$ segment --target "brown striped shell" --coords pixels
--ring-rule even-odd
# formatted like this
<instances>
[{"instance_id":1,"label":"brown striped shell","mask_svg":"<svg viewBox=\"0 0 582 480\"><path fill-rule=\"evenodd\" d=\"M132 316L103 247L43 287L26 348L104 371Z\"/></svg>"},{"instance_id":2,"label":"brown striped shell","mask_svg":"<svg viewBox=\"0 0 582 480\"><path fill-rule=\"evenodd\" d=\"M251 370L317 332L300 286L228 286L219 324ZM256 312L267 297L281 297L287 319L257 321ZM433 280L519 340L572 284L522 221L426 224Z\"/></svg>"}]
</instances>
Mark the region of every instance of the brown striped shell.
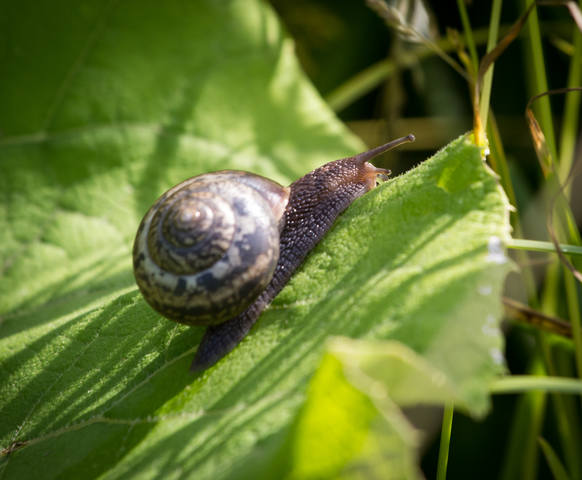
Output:
<instances>
[{"instance_id":1,"label":"brown striped shell","mask_svg":"<svg viewBox=\"0 0 582 480\"><path fill-rule=\"evenodd\" d=\"M138 286L147 302L162 315L178 322L193 325L215 325L236 316L248 307L271 280L279 257L279 237L283 215L289 196L289 189L263 177L240 171L220 171L191 178L175 186L160 197L143 218L136 236L133 252L134 272Z\"/></svg>"}]
</instances>

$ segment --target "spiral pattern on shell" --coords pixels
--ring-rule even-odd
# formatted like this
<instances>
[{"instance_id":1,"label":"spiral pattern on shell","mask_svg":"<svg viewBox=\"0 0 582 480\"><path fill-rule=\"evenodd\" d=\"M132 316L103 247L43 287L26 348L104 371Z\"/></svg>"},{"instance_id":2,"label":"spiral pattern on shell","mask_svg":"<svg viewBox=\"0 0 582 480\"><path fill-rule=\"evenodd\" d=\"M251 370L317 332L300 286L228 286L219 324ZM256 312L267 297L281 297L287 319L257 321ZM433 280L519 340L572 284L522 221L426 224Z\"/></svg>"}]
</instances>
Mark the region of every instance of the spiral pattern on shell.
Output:
<instances>
[{"instance_id":1,"label":"spiral pattern on shell","mask_svg":"<svg viewBox=\"0 0 582 480\"><path fill-rule=\"evenodd\" d=\"M162 195L150 209L140 224L134 244L133 257L135 277L142 294L152 307L167 318L190 325L211 325L221 323L246 309L270 281L279 257L279 234L282 216L289 197L289 189L263 177L241 171L222 171L191 178L177 185Z\"/></svg>"}]
</instances>

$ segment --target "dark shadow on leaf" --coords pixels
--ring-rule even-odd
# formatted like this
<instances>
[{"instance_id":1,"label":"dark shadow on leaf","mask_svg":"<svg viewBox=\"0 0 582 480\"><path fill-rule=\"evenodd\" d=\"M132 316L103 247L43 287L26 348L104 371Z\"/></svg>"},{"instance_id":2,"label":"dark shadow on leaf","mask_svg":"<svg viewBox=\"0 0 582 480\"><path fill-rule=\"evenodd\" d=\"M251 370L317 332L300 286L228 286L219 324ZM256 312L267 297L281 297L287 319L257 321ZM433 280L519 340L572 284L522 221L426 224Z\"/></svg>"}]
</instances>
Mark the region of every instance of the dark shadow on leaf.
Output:
<instances>
[{"instance_id":1,"label":"dark shadow on leaf","mask_svg":"<svg viewBox=\"0 0 582 480\"><path fill-rule=\"evenodd\" d=\"M70 274L65 278L46 286L43 290L43 297L49 298L40 304L24 301L3 318L3 335L12 335L29 328L33 328L60 317L70 312L82 310L92 303L96 302L100 299L116 293L135 284L132 274L126 271L121 271L112 275L108 273L115 263L124 260L120 255L97 260ZM81 286L71 290L69 285L77 283L79 278L84 278Z\"/></svg>"},{"instance_id":2,"label":"dark shadow on leaf","mask_svg":"<svg viewBox=\"0 0 582 480\"><path fill-rule=\"evenodd\" d=\"M150 311L138 292L131 292L118 298L102 310L96 309L78 316L53 330L10 358L5 365L8 371L16 372L22 365L33 364L36 357L50 357L50 352L58 345L67 344L59 349L59 354L46 362L38 375L32 376L28 382L21 385L17 396L5 406L5 412L17 412L22 404L32 405L25 418L12 414L10 423L3 423L2 435L11 438L30 438L49 434L72 423L79 423L96 416L102 415L138 385L165 365L165 348L173 348L166 343L180 344L183 350L200 341L201 332L184 328L178 335L169 335L176 326ZM159 405L164 403L193 379L184 373L182 382L174 381L160 392ZM147 407L155 409L154 397ZM115 392L108 400L106 394ZM33 428L28 428L28 421L32 422ZM14 437L17 428L22 430Z\"/></svg>"}]
</instances>

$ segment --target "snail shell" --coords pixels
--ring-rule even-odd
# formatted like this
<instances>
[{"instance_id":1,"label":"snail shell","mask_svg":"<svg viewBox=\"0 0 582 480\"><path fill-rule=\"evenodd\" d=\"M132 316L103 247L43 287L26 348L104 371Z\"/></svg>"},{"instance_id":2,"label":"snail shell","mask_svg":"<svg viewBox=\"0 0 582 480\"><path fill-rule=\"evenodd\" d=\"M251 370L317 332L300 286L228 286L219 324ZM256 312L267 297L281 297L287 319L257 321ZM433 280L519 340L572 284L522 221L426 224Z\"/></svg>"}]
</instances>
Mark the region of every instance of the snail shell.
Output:
<instances>
[{"instance_id":1,"label":"snail shell","mask_svg":"<svg viewBox=\"0 0 582 480\"><path fill-rule=\"evenodd\" d=\"M375 167L368 162L373 157L403 143L415 140L409 135L355 156L330 162L301 177L288 188L262 177L241 171L222 171L191 178L174 187L159 198L142 220L135 239L133 254L134 272L138 286L147 302L157 311L168 318L188 325L209 325L190 368L194 371L200 371L212 365L237 345L248 333L261 313L284 286L309 253L332 226L335 220L354 200L373 188L379 176L385 176L389 171Z\"/></svg>"},{"instance_id":2,"label":"snail shell","mask_svg":"<svg viewBox=\"0 0 582 480\"><path fill-rule=\"evenodd\" d=\"M167 318L190 325L210 325L220 323L237 315L249 306L271 279L279 257L279 233L283 213L289 197L289 189L263 177L241 171L222 171L191 178L175 186L160 197L144 217L138 230L133 251L135 278L144 297L152 307Z\"/></svg>"}]
</instances>

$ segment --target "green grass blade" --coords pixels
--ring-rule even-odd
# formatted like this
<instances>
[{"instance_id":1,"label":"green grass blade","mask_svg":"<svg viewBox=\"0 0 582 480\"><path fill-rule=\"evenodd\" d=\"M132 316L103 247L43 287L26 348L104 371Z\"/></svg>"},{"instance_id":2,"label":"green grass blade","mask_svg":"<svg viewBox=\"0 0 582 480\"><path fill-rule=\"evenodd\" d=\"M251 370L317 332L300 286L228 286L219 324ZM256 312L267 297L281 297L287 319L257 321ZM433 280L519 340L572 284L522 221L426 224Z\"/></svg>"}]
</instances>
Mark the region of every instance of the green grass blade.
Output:
<instances>
[{"instance_id":1,"label":"green grass blade","mask_svg":"<svg viewBox=\"0 0 582 480\"><path fill-rule=\"evenodd\" d=\"M550 469L553 475L556 480L570 480L570 477L567 472L565 468L557 455L548 442L544 439L541 436L538 440L547 462Z\"/></svg>"},{"instance_id":2,"label":"green grass blade","mask_svg":"<svg viewBox=\"0 0 582 480\"><path fill-rule=\"evenodd\" d=\"M555 245L552 242L512 238L507 245L508 248L518 250L523 250L552 253L556 253ZM564 244L560 244L560 247L563 252L568 254L582 256L582 246Z\"/></svg>"},{"instance_id":3,"label":"green grass blade","mask_svg":"<svg viewBox=\"0 0 582 480\"><path fill-rule=\"evenodd\" d=\"M441 435L439 452L438 461L437 480L446 480L449 451L450 442L454 409L454 405L450 404L444 408L442 423Z\"/></svg>"},{"instance_id":4,"label":"green grass blade","mask_svg":"<svg viewBox=\"0 0 582 480\"><path fill-rule=\"evenodd\" d=\"M529 47L528 51L529 57L526 61L533 70L531 77L530 97L549 90L545 67L544 55L542 44L540 27L536 8L534 8L530 14L528 21L525 27L529 41ZM546 95L535 102L534 109L538 114L538 120L544 133L549 151L554 161L557 159L557 154L556 145L551 108L549 98ZM536 0L523 0L524 11Z\"/></svg>"},{"instance_id":5,"label":"green grass blade","mask_svg":"<svg viewBox=\"0 0 582 480\"><path fill-rule=\"evenodd\" d=\"M582 380L568 378L524 375L513 375L495 380L491 385L490 389L492 394L510 394L521 393L531 391L542 391L582 395Z\"/></svg>"},{"instance_id":6,"label":"green grass blade","mask_svg":"<svg viewBox=\"0 0 582 480\"><path fill-rule=\"evenodd\" d=\"M485 75L483 81L480 102L480 115L482 124L487 126L487 120L493 76L494 65L492 64ZM492 5L491 18L489 26L489 35L487 43L487 52L491 51L496 45L499 32L499 28L502 0L494 0Z\"/></svg>"},{"instance_id":7,"label":"green grass blade","mask_svg":"<svg viewBox=\"0 0 582 480\"><path fill-rule=\"evenodd\" d=\"M386 59L376 63L363 70L343 83L327 95L325 99L329 105L334 111L339 112L381 84L384 80L400 70L411 66L426 58L436 55L433 50L426 48L417 51L408 55L404 55L397 59ZM473 37L476 44L481 45L487 41L488 29L478 29L473 32ZM448 38L444 38L436 41L436 46L445 52L453 51L456 47L452 44Z\"/></svg>"},{"instance_id":8,"label":"green grass blade","mask_svg":"<svg viewBox=\"0 0 582 480\"><path fill-rule=\"evenodd\" d=\"M547 395L542 391L528 391L519 397L514 413L503 466L500 476L501 480L528 479L536 479L538 460L537 462L538 451L535 439L540 436L542 427L546 413ZM545 372L540 353L536 353L528 371L535 375L540 375Z\"/></svg>"},{"instance_id":9,"label":"green grass blade","mask_svg":"<svg viewBox=\"0 0 582 480\"><path fill-rule=\"evenodd\" d=\"M508 196L510 204L516 206L517 201L512 182L509 167L505 153L504 147L494 113L490 112L487 123L490 153L488 160L493 169L500 177L501 184ZM537 288L534 276L527 254L522 251L516 254L517 261L522 266L521 273L525 286L530 305L534 306L538 306L539 302L537 296ZM514 235L520 236L524 234L521 226L520 213L516 208L511 214L512 224Z\"/></svg>"},{"instance_id":10,"label":"green grass blade","mask_svg":"<svg viewBox=\"0 0 582 480\"><path fill-rule=\"evenodd\" d=\"M464 0L457 0L457 6L461 19L465 35L465 39L469 52L474 72L478 72L478 56L473 35L473 30L472 30L468 14L466 8Z\"/></svg>"}]
</instances>

